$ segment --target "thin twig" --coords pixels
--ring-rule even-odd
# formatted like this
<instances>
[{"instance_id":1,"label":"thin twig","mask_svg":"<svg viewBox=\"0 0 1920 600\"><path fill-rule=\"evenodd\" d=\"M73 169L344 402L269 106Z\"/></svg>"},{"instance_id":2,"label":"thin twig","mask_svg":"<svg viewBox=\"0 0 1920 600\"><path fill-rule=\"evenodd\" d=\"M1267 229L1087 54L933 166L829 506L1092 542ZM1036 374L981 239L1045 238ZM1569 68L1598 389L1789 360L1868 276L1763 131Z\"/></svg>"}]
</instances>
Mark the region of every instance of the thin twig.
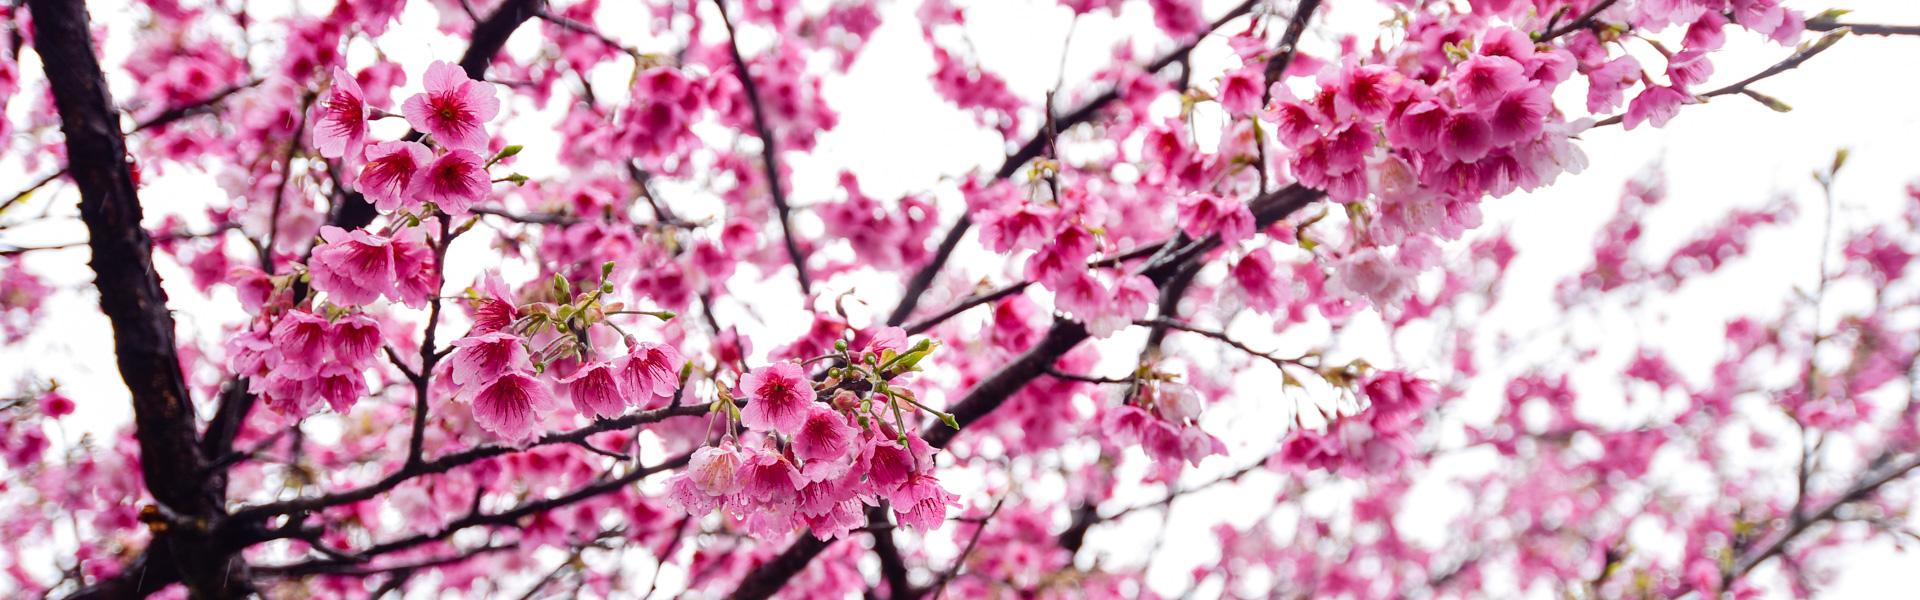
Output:
<instances>
[{"instance_id":1,"label":"thin twig","mask_svg":"<svg viewBox=\"0 0 1920 600\"><path fill-rule=\"evenodd\" d=\"M811 280L806 265L806 259L796 239L791 222L791 209L782 186L777 157L780 150L778 142L770 126L756 86L750 74L749 66L739 47L736 30L727 9L725 0L713 0L728 32L728 47L751 112L756 132L763 142L761 160L778 220L782 230L786 250L796 269L798 282L804 296L811 296Z\"/></svg>"}]
</instances>

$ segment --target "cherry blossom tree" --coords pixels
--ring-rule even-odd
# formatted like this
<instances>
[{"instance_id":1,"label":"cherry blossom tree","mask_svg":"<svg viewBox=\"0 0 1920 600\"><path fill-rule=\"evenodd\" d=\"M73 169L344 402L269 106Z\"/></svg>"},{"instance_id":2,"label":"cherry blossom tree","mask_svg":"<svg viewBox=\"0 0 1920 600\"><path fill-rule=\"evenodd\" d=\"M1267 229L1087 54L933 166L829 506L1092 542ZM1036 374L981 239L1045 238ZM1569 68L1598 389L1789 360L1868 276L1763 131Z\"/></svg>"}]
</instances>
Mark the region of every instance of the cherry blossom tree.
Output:
<instances>
[{"instance_id":1,"label":"cherry blossom tree","mask_svg":"<svg viewBox=\"0 0 1920 600\"><path fill-rule=\"evenodd\" d=\"M1592 159L1580 136L1599 127L1641 132L1732 101L1790 110L1758 85L1854 38L1920 34L1766 0L1036 1L1031 9L1127 29L1095 76L1028 98L983 62L969 33L970 6L951 2L336 0L261 19L248 2L152 0L106 15L77 0L31 0L0 7L0 103L6 152L35 175L0 205L0 344L24 348L58 332L42 315L66 290L34 260L84 248L127 398L71 395L58 360L10 367L0 408L1 591L52 597L372 597L452 591L466 596L1153 597L1146 561L1110 561L1087 540L1126 519L1174 512L1190 494L1262 480L1278 488L1259 514L1217 526L1217 552L1186 576L1187 594L1241 597L1478 596L1493 588L1576 597L1813 594L1848 548L1870 538L1920 538L1906 523L1920 457L1917 288L1905 270L1920 247L1920 194L1868 229L1836 227L1832 186L1845 172L1845 151L1814 173L1826 198L1789 198L1734 211L1675 250L1641 243L1666 198L1659 169L1627 184L1584 269L1557 287L1561 326L1521 340L1495 333L1513 243L1482 217L1482 204L1580 172ZM899 197L864 193L862 165L837 165L822 142L844 118L827 94L881 27L916 27L933 62L929 88L999 144L1004 158ZM1651 339L1595 387L1573 382L1606 341L1574 330L1624 313L1657 320L1663 303L1743 258L1768 228L1825 217L1818 287L1780 301L1776 316L1729 319L1710 380L1687 378ZM1442 547L1413 542L1399 531L1432 485L1472 495ZM1775 64L1754 74L1715 71L1731 37L1767 40ZM425 29L460 39L464 53L411 62L385 52ZM85 239L47 246L4 242L75 212ZM1362 352L1341 333L1365 321L1424 351ZM133 418L104 436L69 437L66 428L129 402ZM1328 13L1367 8L1392 17L1366 32L1330 28ZM1217 432L1252 418L1269 446L1229 447ZM157 182L199 176L208 181L193 197L164 197ZM899 150L933 143L898 123ZM132 44L122 60L101 61L112 39ZM1600 416L1575 405L1583 394L1612 409ZM644 19L604 18L614 3Z\"/></svg>"}]
</instances>

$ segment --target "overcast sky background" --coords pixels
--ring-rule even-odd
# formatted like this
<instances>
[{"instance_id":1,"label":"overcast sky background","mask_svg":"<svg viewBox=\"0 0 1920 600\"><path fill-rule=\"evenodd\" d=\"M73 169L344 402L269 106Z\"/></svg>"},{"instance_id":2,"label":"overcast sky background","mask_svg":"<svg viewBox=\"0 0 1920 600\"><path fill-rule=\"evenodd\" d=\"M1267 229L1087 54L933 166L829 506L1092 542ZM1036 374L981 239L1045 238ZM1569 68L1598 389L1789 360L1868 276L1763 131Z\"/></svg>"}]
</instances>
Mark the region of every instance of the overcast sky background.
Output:
<instances>
[{"instance_id":1,"label":"overcast sky background","mask_svg":"<svg viewBox=\"0 0 1920 600\"><path fill-rule=\"evenodd\" d=\"M1518 334L1560 326L1551 307L1553 285L1591 262L1593 233L1615 209L1622 181L1657 164L1668 172L1669 198L1646 230L1648 248L1669 249L1733 206L1758 206L1783 193L1798 200L1803 211L1795 226L1759 237L1751 259L1682 293L1666 320L1641 322L1595 361L1597 374L1644 342L1661 347L1691 381L1702 381L1719 352L1723 323L1735 314L1774 314L1795 287L1807 288L1816 278L1821 200L1807 173L1826 164L1837 147L1852 148L1852 159L1836 188L1841 231L1898 214L1905 201L1904 187L1920 175L1919 39L1859 37L1842 42L1804 67L1754 86L1796 108L1781 115L1737 95L1690 107L1664 129L1625 132L1614 126L1582 136L1592 167L1541 192L1487 201L1488 229L1507 227L1520 251L1499 307L1499 326ZM944 227L960 209L947 179L996 166L1004 150L998 137L943 103L926 84L933 62L911 18L915 2L888 5L886 21L848 75L828 81L825 92L842 119L811 158L793 161L793 198L800 207L836 197L834 178L843 167L854 170L867 193L882 200L931 189L943 190ZM110 430L131 418L110 352L111 335L93 300L85 249L36 253L26 261L50 280L81 287L50 302L39 331L25 344L0 349L0 391L10 391L25 374L57 377L84 412L62 435ZM1007 0L969 9L968 35L984 67L1004 76L1018 95L1037 104L1058 79L1073 89L1106 63L1123 33L1151 25L1143 3L1130 2L1119 20L1093 16L1073 25L1066 10L1027 0ZM1188 569L1215 556L1209 525L1223 518L1243 525L1261 513L1277 486L1257 481L1202 493L1180 503L1150 583L1164 594L1186 589ZM1241 381L1233 411L1208 417L1207 428L1228 442L1232 456L1210 460L1188 477L1200 483L1256 459L1278 436L1270 421L1285 415L1261 397L1278 379L1256 373ZM432 59L456 59L466 43L431 29L437 18L428 3L416 0L379 49L414 75L396 99L418 90L418 73ZM1910 581L1920 561L1882 542L1853 549L1832 592L1835 597L1879 597ZM209 176L177 171L148 184L141 192L152 222L161 214L190 211L225 195ZM751 308L722 305L721 319L755 335L763 352L807 327L793 302L760 302ZM522 115L502 130L511 142L528 146L515 169L537 179L558 173L551 158L557 109ZM213 330L237 308L229 292L206 302L189 293L184 271L163 264L184 334ZM1308 51L1327 48L1339 34L1372 35L1382 17L1375 2L1331 2L1305 44ZM1717 58L1710 88L1745 77L1791 52L1736 33ZM0 244L32 245L84 239L68 185L51 198L60 221L0 232ZM1088 547L1119 560L1136 560L1159 527L1158 517L1138 517L1096 532ZM1346 350L1377 364L1432 371L1436 366L1397 359L1377 322L1362 320L1341 335ZM1920 3L1892 0L1833 2L1856 11L1848 21L1920 24ZM1444 515L1472 503L1463 493L1431 497L1431 518L1409 518L1406 534L1436 545L1447 542ZM89 2L96 20L115 24L106 51L110 72L132 48L123 2ZM889 278L852 277L825 287L827 297L851 287L878 310L891 306L898 285ZM27 168L17 138L0 171L0 193L11 193L46 171L45 165ZM786 276L755 284L749 268L735 280L741 298L793 298ZM464 241L450 267L450 281L467 281L486 264L480 243ZM953 267L973 279L1010 273L979 249L962 253ZM1226 63L1228 52L1217 38L1195 52L1198 87ZM1610 374L1582 379L1583 414L1606 410ZM605 33L641 50L668 50L678 43L610 27ZM630 72L618 61L594 72L597 87L619 90ZM684 215L697 216L711 204L670 185L668 195ZM603 2L601 23L637 23L630 2ZM1285 347L1266 327L1233 330L1257 347ZM532 23L509 43L509 51L525 57L540 44ZM1564 109L1583 109L1584 85L1576 80L1557 99ZM1500 401L1495 390L1474 389L1465 404L1484 407ZM358 41L348 54L355 68L371 60L371 48ZM34 104L17 98L8 111L18 124ZM1118 348L1138 348L1138 332L1108 340ZM818 220L802 211L798 225L806 232L821 232ZM1124 370L1131 352L1119 351L1104 371ZM43 81L37 61L21 67L24 80ZM502 95L521 111L533 107L505 88ZM1162 48L1136 40L1139 56L1155 56ZM1220 14L1232 2L1209 0L1206 15ZM129 96L129 81L115 80L116 98ZM1810 14L1831 5L1788 3ZM954 549L935 544L936 564ZM261 50L259 71L274 53ZM1135 490L1145 500L1159 492Z\"/></svg>"}]
</instances>

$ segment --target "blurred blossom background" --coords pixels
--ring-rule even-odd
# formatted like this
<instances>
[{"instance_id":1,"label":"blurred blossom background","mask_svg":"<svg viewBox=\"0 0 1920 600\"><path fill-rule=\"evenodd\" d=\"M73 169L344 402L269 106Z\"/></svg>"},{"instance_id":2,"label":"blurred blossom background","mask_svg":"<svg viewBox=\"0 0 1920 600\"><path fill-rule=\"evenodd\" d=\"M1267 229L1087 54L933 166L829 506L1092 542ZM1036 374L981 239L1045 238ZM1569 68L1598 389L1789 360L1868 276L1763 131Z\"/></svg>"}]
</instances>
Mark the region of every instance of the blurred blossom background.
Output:
<instances>
[{"instance_id":1,"label":"blurred blossom background","mask_svg":"<svg viewBox=\"0 0 1920 600\"><path fill-rule=\"evenodd\" d=\"M1429 429L1439 447L1464 445L1472 428L1488 426L1505 404L1508 380L1573 345L1596 349L1567 368L1583 421L1624 427L1672 415L1685 399L1620 375L1641 351L1657 351L1685 381L1705 382L1724 351L1726 323L1739 316L1776 317L1788 298L1811 292L1821 273L1823 227L1845 232L1900 218L1917 202L1907 187L1920 180L1919 37L1854 37L1807 64L1755 86L1793 107L1783 114L1739 95L1688 108L1661 129L1600 128L1578 136L1591 165L1547 188L1485 201L1483 226L1445 248L1451 255L1490 235L1507 234L1516 252L1502 292L1477 320L1479 374L1445 383L1463 391ZM839 126L820 134L817 150L789 159L797 228L805 237L826 235L824 224L808 207L837 193L841 171L855 171L865 194L887 199L934 189L945 224L963 210L956 182L974 170L996 166L1006 151L1000 136L938 96L927 81L936 66L911 17L917 2L883 3L883 23L845 74L827 77L821 93L839 112ZM20 262L57 289L19 341L0 345L0 392L51 379L82 408L59 424L55 445L111 434L132 420L111 350L113 336L96 305L85 247L25 254ZM1190 589L1192 572L1219 559L1216 524L1243 527L1262 518L1284 533L1298 511L1351 511L1352 486L1316 486L1282 511L1272 512L1280 481L1252 478L1180 497L1169 521L1144 511L1094 531L1086 545L1102 561L1136 565L1158 552L1146 581L1160 595L1218 596L1217 582ZM1593 265L1595 242L1630 181L1659 182L1666 196L1643 222L1641 249L1663 257L1732 210L1788 203L1798 218L1752 235L1747 257L1675 291L1637 304L1610 298L1561 306L1564 282ZM1089 81L1140 28L1151 28L1151 12L1130 2L1118 15L1075 16L1053 3L1004 0L970 6L963 36L983 69L999 74L1026 105L1038 105L1056 85ZM1288 354L1334 338L1342 360L1356 359L1436 378L1454 372L1436 349L1452 332L1434 323L1394 333L1370 310L1334 331L1319 323L1281 330L1251 321L1233 321L1226 332L1250 346ZM1279 372L1249 369L1233 382L1232 410L1211 411L1201 424L1229 449L1182 476L1189 485L1213 481L1278 443L1299 402L1327 401L1309 389L1278 402ZM1448 484L1501 465L1487 449L1453 453L1408 476L1411 502L1393 522L1408 541L1430 549L1459 545L1452 519L1482 505L1471 488ZM812 326L790 280L743 266L730 281L734 296L752 302L722 304L717 316L754 340L792 340ZM1885 536L1841 550L1836 578L1822 595L1865 598L1906 596L1920 560ZM229 195L223 182L203 171L180 168L141 173L148 222L175 216L197 231L208 226L202 208ZM526 148L512 168L537 179L562 170L555 157L562 102L536 109L530 98L503 87L511 117L497 133ZM460 54L466 41L440 32L433 2L411 1L376 54L412 69ZM204 296L185 287L191 276L180 264L159 261L183 339L217 334L241 312L231 289ZM55 184L33 200L47 219L0 232L0 244L31 247L86 239L72 185ZM1344 34L1367 36L1393 15L1378 2L1331 1L1303 39L1304 53L1331 53ZM108 33L101 50L116 100L140 102L122 70L140 33L122 25L145 8L103 0L87 3ZM821 283L820 297L851 297L845 308L856 325L883 320L899 285L891 275L854 271ZM647 19L638 2L607 1L597 11L606 35L643 52L669 53L684 42L611 25ZM491 270L513 282L538 275L525 264L499 265L482 242L465 240L453 246L446 278L463 283ZM1752 36L1736 34L1716 59L1717 80L1766 68L1791 50ZM978 245L964 245L931 296L957 298L956 283L1009 275L1008 266ZM43 174L51 162L15 141L0 162L0 192L11 192ZM1920 2L1850 1L1849 22L1920 23ZM724 209L717 199L682 181L660 183L682 217L698 219ZM1237 62L1216 35L1193 51L1194 86L1208 89L1212 75ZM1111 349L1095 372L1126 372L1146 332L1137 328L1097 342ZM1845 285L1829 291L1824 306L1829 320L1869 304L1877 290ZM1146 467L1135 462L1114 497L1116 505L1159 501L1161 488L1138 483ZM1633 533L1636 552L1678 555L1682 539L1650 526ZM1700 476L1677 461L1655 459L1646 476L1684 490ZM329 2L253 3L260 23L294 13L324 13ZM1792 476L1798 449L1779 446L1739 457ZM589 78L601 89L622 90L631 72L627 63L612 60L596 67ZM967 499L986 492L978 472L943 473L947 488ZM6 116L15 123L51 123L38 102L13 102ZM1511 574L1485 573L1487 598L1522 594ZM506 45L511 55L532 56L545 43L528 28ZM1827 169L1842 148L1849 158L1827 191L1809 174ZM349 66L373 62L375 47L355 41L345 54ZM1200 339L1175 338L1196 357L1229 356ZM1575 107L1584 101L1584 82L1561 87L1556 103ZM1196 123L1222 122L1217 104L1195 105ZM375 136L397 136L406 126L398 120L375 121ZM316 417L310 434L320 444L340 429ZM928 537L930 554L953 556L953 539ZM1196 127L1198 145L1216 144L1219 127ZM1177 115L1179 100L1168 96L1154 106L1156 114ZM1759 417L1754 428L1791 427L1785 419ZM37 78L43 66L29 56L18 69ZM1208 0L1202 14L1216 15L1232 3ZM1841 452L1831 466L1843 474L1854 459ZM660 584L669 592L684 582L670 571ZM14 540L55 549L69 540ZM772 40L743 35L749 53ZM1904 322L1894 328L1911 339L1920 324ZM264 39L255 60L279 56ZM1034 494L1063 483L1035 480ZM967 327L985 320L977 313L960 317ZM1904 382L1882 393L1907 394Z\"/></svg>"}]
</instances>

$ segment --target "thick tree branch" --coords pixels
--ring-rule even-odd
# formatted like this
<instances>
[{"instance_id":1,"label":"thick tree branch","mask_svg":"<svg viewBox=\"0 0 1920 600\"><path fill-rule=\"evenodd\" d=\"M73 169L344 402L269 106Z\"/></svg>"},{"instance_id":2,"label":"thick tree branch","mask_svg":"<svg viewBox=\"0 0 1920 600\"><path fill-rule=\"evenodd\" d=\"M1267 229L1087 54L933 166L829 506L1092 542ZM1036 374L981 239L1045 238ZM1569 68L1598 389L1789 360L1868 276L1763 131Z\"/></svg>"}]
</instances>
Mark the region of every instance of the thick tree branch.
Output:
<instances>
[{"instance_id":1,"label":"thick tree branch","mask_svg":"<svg viewBox=\"0 0 1920 600\"><path fill-rule=\"evenodd\" d=\"M148 489L163 510L203 522L217 522L224 514L221 497L204 482L206 460L197 439L194 411L176 351L173 318L166 305L167 297L152 263L152 241L141 224L143 213L129 167L124 137L92 45L88 16L83 3L57 0L31 1L36 48L41 56L62 124L71 175L81 193L80 212L88 231L101 308L113 328L118 369L131 394L142 475ZM218 548L204 530L175 528L163 530L153 543L165 546L178 567L153 576L160 580L177 576L196 597L240 596L248 586L245 568L231 552ZM138 592L144 585L136 583L128 589Z\"/></svg>"},{"instance_id":2,"label":"thick tree branch","mask_svg":"<svg viewBox=\"0 0 1920 600\"><path fill-rule=\"evenodd\" d=\"M748 573L729 598L733 600L763 600L773 595L795 574L802 569L836 540L822 540L804 531L799 537L780 554Z\"/></svg>"}]
</instances>

